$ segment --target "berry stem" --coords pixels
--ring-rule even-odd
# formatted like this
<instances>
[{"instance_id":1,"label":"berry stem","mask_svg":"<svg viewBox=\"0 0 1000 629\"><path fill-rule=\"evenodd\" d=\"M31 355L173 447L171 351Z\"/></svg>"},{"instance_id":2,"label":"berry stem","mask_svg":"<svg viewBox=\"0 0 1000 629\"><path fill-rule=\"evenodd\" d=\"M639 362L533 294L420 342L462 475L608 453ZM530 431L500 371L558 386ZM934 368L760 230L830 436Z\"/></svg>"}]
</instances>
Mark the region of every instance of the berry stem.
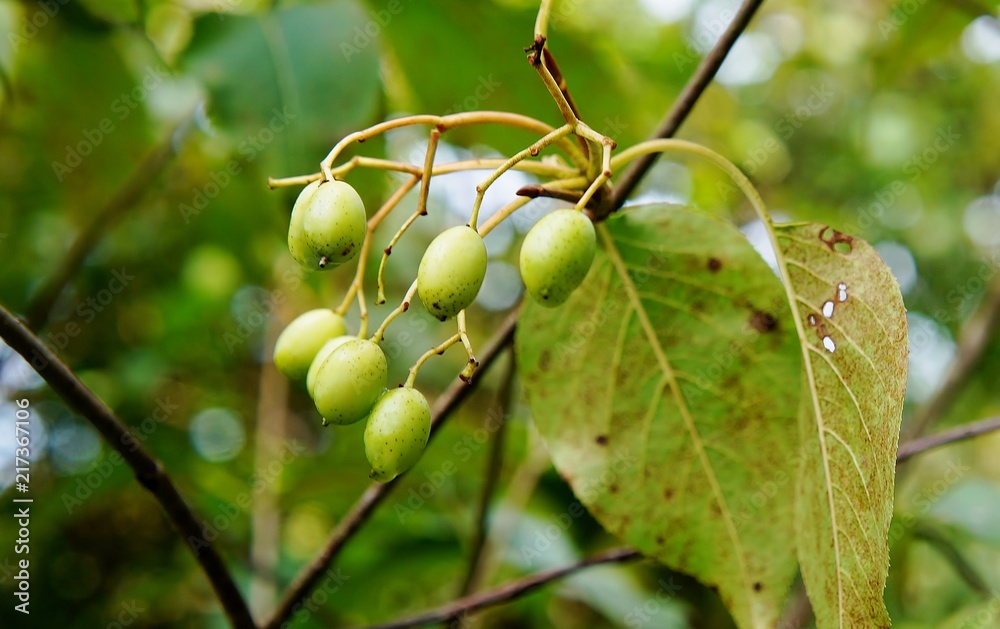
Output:
<instances>
[{"instance_id":1,"label":"berry stem","mask_svg":"<svg viewBox=\"0 0 1000 629\"><path fill-rule=\"evenodd\" d=\"M423 124L435 126L442 133L452 128L477 124L500 124L541 134L548 134L553 130L552 126L531 117L507 112L489 111L463 112L444 116L424 115L408 116L383 122L345 136L319 164L323 178L328 179L334 178L331 166L344 149L351 144L369 139L390 130L412 125ZM579 167L586 166L587 160L579 148L571 142L562 140L559 144L575 164Z\"/></svg>"},{"instance_id":2,"label":"berry stem","mask_svg":"<svg viewBox=\"0 0 1000 629\"><path fill-rule=\"evenodd\" d=\"M533 199L535 197L523 196L519 196L497 211L484 221L479 231L480 235L485 236L492 231L495 227ZM576 189L586 184L586 180L582 175L572 178L552 181L542 186L543 189L549 190Z\"/></svg>"},{"instance_id":3,"label":"berry stem","mask_svg":"<svg viewBox=\"0 0 1000 629\"><path fill-rule=\"evenodd\" d=\"M595 194L610 178L612 174L611 165L611 151L614 146L614 141L609 138L602 136L602 164L600 173L594 179L588 188L577 203L574 209L581 211L585 208Z\"/></svg>"},{"instance_id":4,"label":"berry stem","mask_svg":"<svg viewBox=\"0 0 1000 629\"><path fill-rule=\"evenodd\" d=\"M547 134L527 148L519 152L510 158L500 166L485 180L476 187L477 194L469 223L470 228L477 229L479 211L486 191L499 177L518 163L530 157L537 156L540 151L570 134L574 129L569 123Z\"/></svg>"},{"instance_id":5,"label":"berry stem","mask_svg":"<svg viewBox=\"0 0 1000 629\"><path fill-rule=\"evenodd\" d=\"M359 256L359 260L355 275L350 287L342 302L334 311L341 316L345 316L347 310L353 302L362 283L367 264L368 254L373 234L382 221L398 204L402 199L416 184L420 179L420 175L415 175L400 186L383 204L380 208L368 221L366 235Z\"/></svg>"},{"instance_id":6,"label":"berry stem","mask_svg":"<svg viewBox=\"0 0 1000 629\"><path fill-rule=\"evenodd\" d=\"M417 290L417 282L415 279L411 284L399 306L389 313L385 318L370 340L378 344L383 340L386 329L391 322L400 315L408 310L410 304Z\"/></svg>"},{"instance_id":7,"label":"berry stem","mask_svg":"<svg viewBox=\"0 0 1000 629\"><path fill-rule=\"evenodd\" d=\"M571 125L574 134L588 142L592 149L600 149L605 143L607 138L593 130L580 119L573 104L545 61L545 37L536 37L533 53L528 57L532 64L554 101L567 124ZM601 160L597 150L587 150L588 161L585 168L589 176L596 176L599 171ZM582 171L584 166L580 165Z\"/></svg>"},{"instance_id":8,"label":"berry stem","mask_svg":"<svg viewBox=\"0 0 1000 629\"><path fill-rule=\"evenodd\" d=\"M368 312L366 300L364 296L363 282L359 282L357 286L357 296L359 307L359 328L358 337L363 338L367 336L368 326Z\"/></svg>"},{"instance_id":9,"label":"berry stem","mask_svg":"<svg viewBox=\"0 0 1000 629\"><path fill-rule=\"evenodd\" d=\"M547 37L548 25L550 18L552 6L552 0L541 0L536 19L534 31L536 37Z\"/></svg>"},{"instance_id":10,"label":"berry stem","mask_svg":"<svg viewBox=\"0 0 1000 629\"><path fill-rule=\"evenodd\" d=\"M385 303L384 280L384 271L393 248L413 223L421 216L427 213L426 209L430 182L432 176L433 162L441 132L434 128L430 135L425 155L425 161L422 173L422 179L418 202L416 210L401 226L384 249L377 276L377 296L375 304L379 305Z\"/></svg>"},{"instance_id":11,"label":"berry stem","mask_svg":"<svg viewBox=\"0 0 1000 629\"><path fill-rule=\"evenodd\" d=\"M457 321L458 333L468 355L468 361L466 366L458 377L463 381L467 383L471 382L472 377L479 364L475 357L471 342L467 334L466 317L466 310L461 310L457 316Z\"/></svg>"},{"instance_id":12,"label":"berry stem","mask_svg":"<svg viewBox=\"0 0 1000 629\"><path fill-rule=\"evenodd\" d=\"M499 210L486 219L482 225L478 230L479 234L484 237L504 220L533 199L529 197L518 197L509 202Z\"/></svg>"},{"instance_id":13,"label":"berry stem","mask_svg":"<svg viewBox=\"0 0 1000 629\"><path fill-rule=\"evenodd\" d=\"M415 175L423 174L423 169L419 166L396 161L360 156L356 156L331 171L336 178L341 179L356 167L402 172ZM473 170L492 170L502 165L507 160L500 158L478 158L435 165L430 175L435 176ZM513 169L522 171L548 178L566 178L579 174L576 169L554 163L531 160L525 160L515 165ZM268 179L268 187L272 189L280 187L301 186L323 178L321 171L312 174Z\"/></svg>"},{"instance_id":14,"label":"berry stem","mask_svg":"<svg viewBox=\"0 0 1000 629\"><path fill-rule=\"evenodd\" d=\"M432 356L442 354L453 345L461 341L461 333L456 333L442 343L428 350L418 358L414 365L409 370L409 374L404 384L404 387L412 387L415 381L418 371L427 360Z\"/></svg>"}]
</instances>

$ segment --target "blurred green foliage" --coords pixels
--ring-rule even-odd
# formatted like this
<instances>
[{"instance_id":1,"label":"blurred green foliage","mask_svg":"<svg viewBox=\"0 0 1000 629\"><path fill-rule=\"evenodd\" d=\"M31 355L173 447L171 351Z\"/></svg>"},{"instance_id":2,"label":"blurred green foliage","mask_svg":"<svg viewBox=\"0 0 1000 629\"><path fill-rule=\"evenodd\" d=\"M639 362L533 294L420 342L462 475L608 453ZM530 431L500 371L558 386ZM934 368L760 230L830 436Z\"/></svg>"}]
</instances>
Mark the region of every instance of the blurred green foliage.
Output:
<instances>
[{"instance_id":1,"label":"blurred green foliage","mask_svg":"<svg viewBox=\"0 0 1000 629\"><path fill-rule=\"evenodd\" d=\"M530 43L536 3L530 0L266 2L262 0L78 2L0 2L0 303L23 311L81 230L95 219L154 147L170 141L178 154L161 171L149 173L143 199L108 230L61 295L42 336L146 443L217 536L216 543L259 615L312 555L368 483L359 426L323 430L306 393L261 368L280 325L306 309L339 303L351 273L302 274L285 250L284 238L295 189L266 190L266 177L308 174L341 136L395 114L483 109L512 110L558 124L558 113L520 50ZM902 283L911 323L911 380L904 420L932 393L954 353L954 340L1000 267L1000 57L996 22L977 17L978 2L882 3L776 0L766 3L716 82L704 95L679 134L723 152L752 176L772 210L783 216L831 223L876 245ZM29 398L32 411L31 627L225 626L225 620L203 575L158 508L92 429L5 352L0 419L10 427L14 399ZM374 623L453 599L464 574L492 426L506 358L493 369L337 562L344 584L296 627ZM933 452L912 462L898 489L888 604L897 627L956 626L986 609L996 615L1000 576L995 503L1000 479L996 436ZM722 0L679 2L558 1L549 41L587 122L627 146L647 136L727 22L738 2ZM716 595L693 581L647 563L593 569L479 617L483 627L726 627L731 622ZM498 536L488 583L567 562L615 543L587 514L564 523L575 498L549 465L515 386L491 526ZM678 201L745 224L750 209L709 164L663 160L646 180L638 198ZM443 226L462 222L461 207L478 178L455 177L432 185L431 213L395 251L388 273L391 295L401 295L429 238ZM1000 347L994 339L943 423L958 424L999 412ZM417 307L391 329L387 348L397 381L417 356L447 334ZM446 134L452 152L510 154L534 140L526 134L487 126ZM921 522L943 526L993 590L992 599L972 588L918 531ZM29 626L13 609L15 523L0 518L0 625ZM424 130L400 132L353 148L348 153L422 160ZM422 370L419 384L431 399L452 381L465 358L455 349ZM373 212L401 179L357 170L348 177ZM470 334L481 344L502 320L503 312L478 307L470 318ZM12 436L3 436L0 478L8 511L13 492ZM500 230L488 243L495 261L514 262L516 247ZM518 287L498 280L491 303L511 302ZM410 210L403 208L378 233L382 243ZM250 510L234 502L243 493L254 498Z\"/></svg>"}]
</instances>

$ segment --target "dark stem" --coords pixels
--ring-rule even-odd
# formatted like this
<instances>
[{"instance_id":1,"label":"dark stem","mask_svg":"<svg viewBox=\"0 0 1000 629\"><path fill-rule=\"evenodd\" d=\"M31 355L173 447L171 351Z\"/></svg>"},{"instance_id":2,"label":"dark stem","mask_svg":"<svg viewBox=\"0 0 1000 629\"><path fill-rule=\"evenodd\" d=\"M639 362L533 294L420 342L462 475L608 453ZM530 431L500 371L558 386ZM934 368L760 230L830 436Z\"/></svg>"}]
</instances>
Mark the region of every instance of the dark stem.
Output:
<instances>
[{"instance_id":1,"label":"dark stem","mask_svg":"<svg viewBox=\"0 0 1000 629\"><path fill-rule=\"evenodd\" d=\"M384 485L373 484L352 507L333 532L324 549L296 578L288 589L277 609L265 626L268 629L277 629L290 615L295 606L307 596L345 544L366 520L395 484L394 481ZM747 0L726 32L689 81L675 104L652 139L671 136L689 114L720 66L729 50L763 0ZM478 379L467 385L457 382L443 394L435 405L433 431L478 383ZM501 350L512 340L518 313L514 312L488 342L486 350L481 354L483 369L487 367ZM616 190L613 207L620 207L631 191L645 175L653 160L649 159L649 164L641 167L636 162L620 181L627 185ZM535 41L532 47L526 49L533 64L541 62L544 39Z\"/></svg>"},{"instance_id":2,"label":"dark stem","mask_svg":"<svg viewBox=\"0 0 1000 629\"><path fill-rule=\"evenodd\" d=\"M676 133L716 74L737 39L747 27L763 0L746 0L734 17L732 22L709 53L703 60L653 135L654 139L670 138ZM657 153L637 158L615 183L614 196L610 205L612 211L622 206L657 159ZM598 221L605 216L597 216Z\"/></svg>"},{"instance_id":3,"label":"dark stem","mask_svg":"<svg viewBox=\"0 0 1000 629\"><path fill-rule=\"evenodd\" d=\"M914 531L915 538L925 541L939 552L952 566L960 578L974 591L982 597L987 598L992 596L991 588L979 572L956 546L948 535L942 530L923 521Z\"/></svg>"},{"instance_id":4,"label":"dark stem","mask_svg":"<svg viewBox=\"0 0 1000 629\"><path fill-rule=\"evenodd\" d=\"M156 498L180 535L184 538L211 584L233 627L241 629L256 627L244 600L223 560L214 547L204 542L200 519L184 500L159 461L153 457L101 400L81 382L73 372L32 332L15 316L0 305L0 335L8 345L22 356L32 367L69 406L88 420L123 458L132 469L139 483ZM191 545L192 539L198 541L198 547Z\"/></svg>"},{"instance_id":5,"label":"dark stem","mask_svg":"<svg viewBox=\"0 0 1000 629\"><path fill-rule=\"evenodd\" d=\"M576 204L582 196L582 193L573 191L554 189L548 189L543 186L535 184L526 185L517 190L515 194L521 196L532 198L544 197L557 199Z\"/></svg>"},{"instance_id":6,"label":"dark stem","mask_svg":"<svg viewBox=\"0 0 1000 629\"><path fill-rule=\"evenodd\" d=\"M458 599L474 592L480 579L488 533L488 522L489 510L496 488L498 479L502 468L505 439L507 414L511 404L515 371L515 360L511 351L510 360L505 369L504 377L497 395L497 408L502 416L502 421L493 436L484 474L484 482L478 506L473 542L470 549L468 567L458 594ZM459 629L462 623L460 616L451 622L452 629Z\"/></svg>"},{"instance_id":7,"label":"dark stem","mask_svg":"<svg viewBox=\"0 0 1000 629\"><path fill-rule=\"evenodd\" d=\"M368 519L402 477L398 477L386 484L372 483L364 493L337 525L323 549L315 559L299 573L286 591L277 608L265 625L265 629L276 629L289 619L296 606L307 597L309 593L324 576L330 565L346 544ZM477 378L469 384L457 380L436 400L432 414L431 440L453 410L457 408L474 390L474 386L481 378ZM484 374L512 338L519 311L515 310L508 317L480 353L480 373Z\"/></svg>"},{"instance_id":8,"label":"dark stem","mask_svg":"<svg viewBox=\"0 0 1000 629\"><path fill-rule=\"evenodd\" d=\"M916 455L926 452L932 449L994 431L1000 430L1000 415L953 428L935 435L908 441L898 448L896 461L897 465ZM779 625L779 629L799 629L806 624L812 616L812 609L803 586L799 584L791 595L793 600L789 611Z\"/></svg>"},{"instance_id":9,"label":"dark stem","mask_svg":"<svg viewBox=\"0 0 1000 629\"><path fill-rule=\"evenodd\" d=\"M371 626L366 629L400 629L425 625L451 620L472 611L498 605L518 598L550 582L591 566L609 563L621 563L641 558L639 552L628 548L622 548L595 555L570 566L540 572L489 591L466 597L418 615L384 624Z\"/></svg>"},{"instance_id":10,"label":"dark stem","mask_svg":"<svg viewBox=\"0 0 1000 629\"><path fill-rule=\"evenodd\" d=\"M1000 277L992 285L976 310L968 319L960 335L955 359L948 371L944 381L932 397L919 408L906 431L907 438L914 439L918 437L943 416L952 405L966 384L969 376L975 369L1000 323Z\"/></svg>"},{"instance_id":11,"label":"dark stem","mask_svg":"<svg viewBox=\"0 0 1000 629\"><path fill-rule=\"evenodd\" d=\"M931 436L910 440L899 447L897 455L897 464L902 462L916 455L937 447L974 437L994 431L1000 430L1000 415L956 427Z\"/></svg>"},{"instance_id":12,"label":"dark stem","mask_svg":"<svg viewBox=\"0 0 1000 629\"><path fill-rule=\"evenodd\" d=\"M159 145L149 152L118 191L79 234L53 274L47 279L25 308L25 313L30 329L37 331L42 330L48 322L52 309L65 287L82 266L85 259L108 231L149 192L151 180L170 162L193 125L196 109L182 119L164 138Z\"/></svg>"}]
</instances>

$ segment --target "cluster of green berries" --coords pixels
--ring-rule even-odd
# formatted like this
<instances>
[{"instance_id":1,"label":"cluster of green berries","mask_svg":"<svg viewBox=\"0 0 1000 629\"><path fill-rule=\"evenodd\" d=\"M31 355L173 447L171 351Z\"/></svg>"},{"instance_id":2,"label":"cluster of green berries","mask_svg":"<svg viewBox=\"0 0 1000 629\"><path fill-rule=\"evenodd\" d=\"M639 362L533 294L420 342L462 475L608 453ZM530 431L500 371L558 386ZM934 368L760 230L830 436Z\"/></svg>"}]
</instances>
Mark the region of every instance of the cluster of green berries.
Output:
<instances>
[{"instance_id":1,"label":"cluster of green berries","mask_svg":"<svg viewBox=\"0 0 1000 629\"><path fill-rule=\"evenodd\" d=\"M564 209L547 214L530 229L521 247L519 262L521 276L529 294L542 305L553 307L563 304L585 278L593 262L596 251L596 234L592 221L580 211ZM433 240L423 256L418 271L418 293L422 302L433 315L444 321L470 305L477 295L486 276L487 252L481 236L469 226L458 226L446 230Z\"/></svg>"},{"instance_id":2,"label":"cluster of green berries","mask_svg":"<svg viewBox=\"0 0 1000 629\"><path fill-rule=\"evenodd\" d=\"M414 388L404 387L387 390L387 360L379 345L370 340L348 335L343 317L328 309L318 309L304 313L291 322L278 338L274 351L275 364L282 373L293 380L304 381L317 409L327 424L347 425L368 419L364 436L365 453L371 466L371 477L384 483L413 466L425 447L430 433L430 408L424 396Z\"/></svg>"},{"instance_id":3,"label":"cluster of green berries","mask_svg":"<svg viewBox=\"0 0 1000 629\"><path fill-rule=\"evenodd\" d=\"M303 381L324 423L347 425L367 419L363 443L373 479L385 482L410 469L420 457L430 435L431 412L426 397L409 385L387 390L387 359L376 340L349 335L343 316L327 308L306 312L291 322L279 336L274 349L274 363L290 380ZM309 270L327 270L353 260L362 249L367 231L367 216L362 199L350 185L338 179L308 183L295 201L289 225L288 246L294 260ZM580 211L560 210L543 217L527 234L520 255L520 270L528 292L543 305L561 305L586 276L595 255L596 237L592 221ZM442 322L456 316L474 301L484 281L488 256L482 236L470 226L459 226L445 230L428 245L417 270L417 294L428 311Z\"/></svg>"}]
</instances>

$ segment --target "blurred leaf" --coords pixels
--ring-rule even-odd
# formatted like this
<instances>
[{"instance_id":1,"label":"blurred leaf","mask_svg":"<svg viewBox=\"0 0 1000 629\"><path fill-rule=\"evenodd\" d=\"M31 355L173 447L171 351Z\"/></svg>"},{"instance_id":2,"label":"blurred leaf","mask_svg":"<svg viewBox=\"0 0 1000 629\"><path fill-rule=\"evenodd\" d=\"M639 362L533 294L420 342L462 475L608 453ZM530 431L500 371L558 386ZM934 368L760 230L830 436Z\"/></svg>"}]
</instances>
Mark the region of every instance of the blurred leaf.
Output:
<instances>
[{"instance_id":1,"label":"blurred leaf","mask_svg":"<svg viewBox=\"0 0 1000 629\"><path fill-rule=\"evenodd\" d=\"M960 529L982 541L995 545L1000 546L1000 489L995 484L983 479L969 479L952 488L938 500L932 503L930 514L935 521L948 524ZM960 478L962 474L968 473L972 469L957 462L949 468Z\"/></svg>"},{"instance_id":2,"label":"blurred leaf","mask_svg":"<svg viewBox=\"0 0 1000 629\"><path fill-rule=\"evenodd\" d=\"M546 440L557 468L594 516L608 529L646 553L717 588L741 627L774 627L796 565L788 542L793 536L793 494L780 488L793 478L799 373L795 335L780 284L746 240L733 226L673 206L653 204L613 218L600 228L604 248L583 286L558 310L527 304L518 330L517 355L536 423Z\"/></svg>"},{"instance_id":3,"label":"blurred leaf","mask_svg":"<svg viewBox=\"0 0 1000 629\"><path fill-rule=\"evenodd\" d=\"M296 6L254 16L206 15L197 20L190 48L185 52L183 64L205 84L211 96L213 113L224 127L241 139L240 154L247 154L270 142L274 135L282 135L286 148L295 147L296 151L286 151L282 166L292 172L309 167L311 173L336 139L368 124L379 104L380 87L377 46L354 46L355 29L364 29L369 20L355 3L339 1ZM305 147L317 153L299 154Z\"/></svg>"},{"instance_id":4,"label":"blurred leaf","mask_svg":"<svg viewBox=\"0 0 1000 629\"><path fill-rule=\"evenodd\" d=\"M895 459L906 379L908 351L905 310L896 280L875 250L865 242L812 222L776 226L780 266L786 266L801 328L807 392L804 397L802 413L804 457L799 477L798 546L803 576L820 627L888 627L890 621L882 598L889 566L887 535L892 514Z\"/></svg>"}]
</instances>

